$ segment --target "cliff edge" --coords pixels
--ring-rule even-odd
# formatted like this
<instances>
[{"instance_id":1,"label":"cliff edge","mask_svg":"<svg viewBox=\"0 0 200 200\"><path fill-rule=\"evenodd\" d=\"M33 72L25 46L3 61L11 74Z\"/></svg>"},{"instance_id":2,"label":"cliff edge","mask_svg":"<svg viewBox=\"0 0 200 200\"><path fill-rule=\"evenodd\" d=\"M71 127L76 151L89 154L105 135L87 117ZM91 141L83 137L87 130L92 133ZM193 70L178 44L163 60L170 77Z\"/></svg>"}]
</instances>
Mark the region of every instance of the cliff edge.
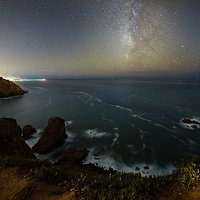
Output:
<instances>
[{"instance_id":1,"label":"cliff edge","mask_svg":"<svg viewBox=\"0 0 200 200\"><path fill-rule=\"evenodd\" d=\"M16 84L11 81L5 79L1 77L0 78L0 98L8 97L12 96L23 95L25 93L27 93L22 89Z\"/></svg>"}]
</instances>

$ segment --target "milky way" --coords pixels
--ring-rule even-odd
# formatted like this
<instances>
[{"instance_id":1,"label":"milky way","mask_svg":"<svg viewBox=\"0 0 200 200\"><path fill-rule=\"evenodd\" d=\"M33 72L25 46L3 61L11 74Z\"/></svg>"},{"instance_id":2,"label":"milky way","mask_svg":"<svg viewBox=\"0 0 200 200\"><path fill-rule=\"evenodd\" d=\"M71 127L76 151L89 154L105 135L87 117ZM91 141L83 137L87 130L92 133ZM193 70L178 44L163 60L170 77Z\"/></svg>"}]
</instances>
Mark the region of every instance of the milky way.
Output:
<instances>
[{"instance_id":1,"label":"milky way","mask_svg":"<svg viewBox=\"0 0 200 200\"><path fill-rule=\"evenodd\" d=\"M100 76L134 76L140 74L168 75L181 74L197 75L200 71L200 4L198 0L168 1L170 0L153 0L149 1L141 0L87 0L83 1L79 0L68 1L64 0L57 1L53 0L24 0L20 1L14 0L0 0L0 74L24 76L49 77Z\"/></svg>"}]
</instances>

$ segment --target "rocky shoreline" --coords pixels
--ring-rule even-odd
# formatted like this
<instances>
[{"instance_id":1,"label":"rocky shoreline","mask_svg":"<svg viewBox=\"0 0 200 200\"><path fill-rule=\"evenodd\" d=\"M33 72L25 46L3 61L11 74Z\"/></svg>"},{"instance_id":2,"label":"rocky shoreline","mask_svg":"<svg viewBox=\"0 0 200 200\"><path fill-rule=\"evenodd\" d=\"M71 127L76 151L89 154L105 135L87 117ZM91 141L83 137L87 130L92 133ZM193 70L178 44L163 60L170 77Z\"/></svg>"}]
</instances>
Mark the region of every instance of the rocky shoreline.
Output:
<instances>
[{"instance_id":1,"label":"rocky shoreline","mask_svg":"<svg viewBox=\"0 0 200 200\"><path fill-rule=\"evenodd\" d=\"M37 130L30 125L25 126L22 130L18 125L16 120L11 118L0 118L0 154L3 156L16 156L31 159L36 159L34 153L44 154L50 152L63 144L65 139L67 136L65 126L65 120L61 118L57 117L51 117L48 122L48 126L45 129L42 135L36 144L31 149L25 142L25 140L29 139ZM58 161L62 162L73 163L80 163L81 165L82 160L86 158L89 152L86 148L80 150L73 146L72 146L63 153Z\"/></svg>"},{"instance_id":2,"label":"rocky shoreline","mask_svg":"<svg viewBox=\"0 0 200 200\"><path fill-rule=\"evenodd\" d=\"M1 77L0 78L0 98L4 98L14 96L23 95L28 92L25 91L19 86L11 81L5 79Z\"/></svg>"},{"instance_id":3,"label":"rocky shoreline","mask_svg":"<svg viewBox=\"0 0 200 200\"><path fill-rule=\"evenodd\" d=\"M58 117L52 117L48 119L48 124L40 138L35 145L31 148L24 142L29 139L37 132L35 128L28 124L22 128L18 125L16 120L11 118L0 118L0 184L5 186L0 187L0 199L34 199L36 200L40 198L47 199L54 193L54 199L105 199L109 200L113 198L118 199L158 199L162 200L171 199L173 200L178 199L193 200L193 190L198 191L194 194L199 196L200 182L199 176L200 160L190 162L178 167L177 171L170 175L164 176L157 176L143 177L138 173L119 173L111 169L105 170L92 164L83 165L82 161L88 156L89 151L87 148L79 149L73 146L65 150L58 160L54 163L38 160L34 153L41 154L45 154L50 152L61 146L68 137L66 131L65 120ZM0 98L25 94L26 92L14 83L10 81L0 78ZM187 128L194 129L200 128L200 121L188 118L183 118L179 121ZM16 179L11 186L6 184L11 179L6 177L11 177L12 180ZM185 189L190 189L192 192L189 196ZM21 181L25 182L27 185L22 186Z\"/></svg>"},{"instance_id":4,"label":"rocky shoreline","mask_svg":"<svg viewBox=\"0 0 200 200\"><path fill-rule=\"evenodd\" d=\"M153 200L157 199L161 200L172 199L182 199L189 200L194 198L189 193L184 190L193 187L200 198L199 187L200 189L199 178L200 161L198 160L185 165L180 166L174 174L163 176L157 176L143 177L137 173L119 173L115 171L102 169L91 164L83 165L82 160L86 158L89 152L86 148L82 149L78 149L72 146L66 150L54 164L47 161L38 160L34 154L35 152L44 153L52 151L61 145L67 137L65 127L65 121L58 117L50 117L48 124L38 142L34 145L32 149L26 144L25 140L30 138L37 130L30 125L26 125L22 130L18 125L16 119L6 118L0 118L0 184L5 185L0 188L0 199L38 199L42 196L43 199L49 199L49 195L54 194L55 199L69 199L82 199L104 199L109 200L113 198L130 200L135 199L148 199ZM13 183L12 187L6 184L11 179L6 177L11 177ZM26 182L25 186L21 185L21 181Z\"/></svg>"},{"instance_id":5,"label":"rocky shoreline","mask_svg":"<svg viewBox=\"0 0 200 200\"><path fill-rule=\"evenodd\" d=\"M191 129L196 129L200 128L200 121L195 119L189 118L183 118L182 117L181 122L186 128Z\"/></svg>"}]
</instances>

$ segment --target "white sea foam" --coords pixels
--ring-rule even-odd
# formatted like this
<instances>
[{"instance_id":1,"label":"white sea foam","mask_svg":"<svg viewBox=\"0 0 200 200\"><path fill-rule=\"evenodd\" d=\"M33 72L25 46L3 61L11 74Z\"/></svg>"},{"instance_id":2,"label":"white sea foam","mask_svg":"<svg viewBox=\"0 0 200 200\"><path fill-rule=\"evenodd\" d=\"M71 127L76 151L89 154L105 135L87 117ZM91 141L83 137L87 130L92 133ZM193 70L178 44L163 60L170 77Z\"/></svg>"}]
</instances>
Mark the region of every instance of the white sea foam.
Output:
<instances>
[{"instance_id":1,"label":"white sea foam","mask_svg":"<svg viewBox=\"0 0 200 200\"><path fill-rule=\"evenodd\" d=\"M27 140L25 141L27 145L31 148L37 143L40 138L42 130L43 129L38 129L36 130L37 132L33 135L32 136L29 140Z\"/></svg>"},{"instance_id":2,"label":"white sea foam","mask_svg":"<svg viewBox=\"0 0 200 200\"><path fill-rule=\"evenodd\" d=\"M73 142L77 135L78 134L74 133L68 131L65 133L69 136L65 139L65 142L69 143Z\"/></svg>"},{"instance_id":3,"label":"white sea foam","mask_svg":"<svg viewBox=\"0 0 200 200\"><path fill-rule=\"evenodd\" d=\"M123 110L129 113L129 114L133 114L133 113L132 109L128 108L118 105L111 104L103 102L102 100L91 95L85 92L74 92L72 93L84 95L85 96L98 102L106 106L113 107L118 109Z\"/></svg>"},{"instance_id":4,"label":"white sea foam","mask_svg":"<svg viewBox=\"0 0 200 200\"><path fill-rule=\"evenodd\" d=\"M117 133L115 133L115 136L112 142L111 147L113 147L117 142L119 138L119 134Z\"/></svg>"},{"instance_id":5,"label":"white sea foam","mask_svg":"<svg viewBox=\"0 0 200 200\"><path fill-rule=\"evenodd\" d=\"M200 124L200 117L196 116L195 116L191 119L198 121Z\"/></svg>"},{"instance_id":6,"label":"white sea foam","mask_svg":"<svg viewBox=\"0 0 200 200\"><path fill-rule=\"evenodd\" d=\"M194 123L191 124L183 123L181 119L179 124L182 126L182 127L187 129L192 130L197 129L192 127L194 125L198 128L200 128L200 125L198 124L192 124ZM190 119L193 120L194 120L198 122L199 124L200 122L200 117L195 116Z\"/></svg>"},{"instance_id":7,"label":"white sea foam","mask_svg":"<svg viewBox=\"0 0 200 200\"><path fill-rule=\"evenodd\" d=\"M123 163L120 158L116 159L115 160L113 156L110 152L103 155L96 156L94 153L95 149L89 149L90 151L87 157L83 162L83 164L87 164L91 163L95 165L96 166L104 168L106 170L110 169L110 168L119 172L132 173L139 173L143 176L156 175L160 175L169 174L173 172L176 169L174 165L170 164L163 168L157 165L157 163L154 163L150 165L146 163L137 163L129 166ZM146 166L148 166L148 169L145 169ZM136 169L138 168L139 170Z\"/></svg>"},{"instance_id":8,"label":"white sea foam","mask_svg":"<svg viewBox=\"0 0 200 200\"><path fill-rule=\"evenodd\" d=\"M70 144L64 143L63 145L55 149L49 153L45 154L39 154L35 153L35 155L38 159L43 160L48 160L48 161L53 163L56 162L65 150L66 149L70 147Z\"/></svg>"},{"instance_id":9,"label":"white sea foam","mask_svg":"<svg viewBox=\"0 0 200 200\"><path fill-rule=\"evenodd\" d=\"M136 115L132 115L132 117L137 118L142 120L153 124L154 126L162 128L171 132L175 133L177 132L164 126L156 122L151 121L153 120L147 119L145 118L135 114Z\"/></svg>"},{"instance_id":10,"label":"white sea foam","mask_svg":"<svg viewBox=\"0 0 200 200\"><path fill-rule=\"evenodd\" d=\"M1 100L9 100L22 97L21 95L16 95L14 96L1 98Z\"/></svg>"},{"instance_id":11,"label":"white sea foam","mask_svg":"<svg viewBox=\"0 0 200 200\"><path fill-rule=\"evenodd\" d=\"M73 121L71 120L67 121L65 121L65 126L67 127L71 125L72 123L73 125Z\"/></svg>"},{"instance_id":12,"label":"white sea foam","mask_svg":"<svg viewBox=\"0 0 200 200\"><path fill-rule=\"evenodd\" d=\"M88 129L90 130L86 130L84 133L84 135L88 138L99 138L111 135L109 133L100 131L97 129Z\"/></svg>"}]
</instances>

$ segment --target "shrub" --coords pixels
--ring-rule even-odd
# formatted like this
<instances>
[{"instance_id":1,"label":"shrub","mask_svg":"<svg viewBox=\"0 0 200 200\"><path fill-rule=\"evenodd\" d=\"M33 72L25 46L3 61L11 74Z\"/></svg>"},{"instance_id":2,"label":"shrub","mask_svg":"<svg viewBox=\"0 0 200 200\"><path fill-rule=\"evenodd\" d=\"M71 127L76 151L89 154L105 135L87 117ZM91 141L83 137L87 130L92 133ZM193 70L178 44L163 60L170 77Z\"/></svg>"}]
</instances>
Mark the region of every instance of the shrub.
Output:
<instances>
[{"instance_id":1,"label":"shrub","mask_svg":"<svg viewBox=\"0 0 200 200\"><path fill-rule=\"evenodd\" d=\"M186 189L187 190L193 187L199 182L200 182L200 163L199 159L195 158L193 160L187 163L181 163L179 169L178 180L182 188Z\"/></svg>"}]
</instances>

